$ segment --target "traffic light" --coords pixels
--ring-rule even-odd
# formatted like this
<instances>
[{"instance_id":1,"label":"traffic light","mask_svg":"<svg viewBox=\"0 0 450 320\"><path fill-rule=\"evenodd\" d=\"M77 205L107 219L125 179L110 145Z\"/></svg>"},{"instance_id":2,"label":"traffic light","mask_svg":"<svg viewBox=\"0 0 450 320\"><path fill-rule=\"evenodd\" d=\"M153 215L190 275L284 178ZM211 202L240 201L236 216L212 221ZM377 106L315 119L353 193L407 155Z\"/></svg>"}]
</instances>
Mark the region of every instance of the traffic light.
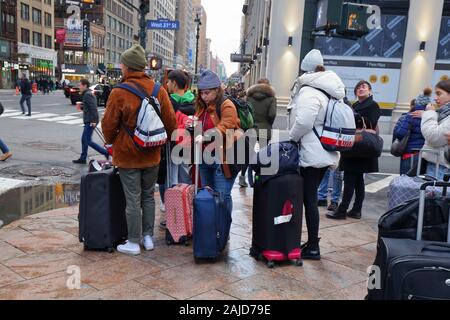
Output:
<instances>
[{"instance_id":1,"label":"traffic light","mask_svg":"<svg viewBox=\"0 0 450 320\"><path fill-rule=\"evenodd\" d=\"M158 57L152 57L150 60L150 69L153 70L160 70L162 67L162 59Z\"/></svg>"},{"instance_id":2,"label":"traffic light","mask_svg":"<svg viewBox=\"0 0 450 320\"><path fill-rule=\"evenodd\" d=\"M140 3L139 10L140 8L141 14L146 14L150 12L150 1L148 0L141 0Z\"/></svg>"},{"instance_id":3,"label":"traffic light","mask_svg":"<svg viewBox=\"0 0 450 320\"><path fill-rule=\"evenodd\" d=\"M352 36L361 37L369 33L368 20L370 16L368 12L368 6L360 4L352 3L344 3L342 8L341 23L338 29L337 28L337 33L346 36Z\"/></svg>"}]
</instances>

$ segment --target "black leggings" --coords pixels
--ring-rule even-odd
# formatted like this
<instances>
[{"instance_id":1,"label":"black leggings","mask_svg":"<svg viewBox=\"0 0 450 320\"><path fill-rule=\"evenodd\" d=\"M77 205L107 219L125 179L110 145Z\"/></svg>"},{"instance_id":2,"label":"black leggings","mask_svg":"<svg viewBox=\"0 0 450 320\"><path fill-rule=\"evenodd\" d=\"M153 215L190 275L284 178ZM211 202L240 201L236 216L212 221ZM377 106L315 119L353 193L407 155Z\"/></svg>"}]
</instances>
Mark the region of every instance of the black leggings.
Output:
<instances>
[{"instance_id":1,"label":"black leggings","mask_svg":"<svg viewBox=\"0 0 450 320\"><path fill-rule=\"evenodd\" d=\"M301 173L303 177L304 181L304 197L305 215L308 233L308 243L313 244L318 244L319 240L318 236L319 232L319 223L320 219L318 205L318 188L328 168L321 168L321 169L309 167L307 168L301 168Z\"/></svg>"},{"instance_id":2,"label":"black leggings","mask_svg":"<svg viewBox=\"0 0 450 320\"><path fill-rule=\"evenodd\" d=\"M344 172L344 190L343 199L339 209L340 212L345 212L349 209L354 193L355 195L355 202L353 208L354 211L362 211L363 204L365 197L365 189L364 174L360 173Z\"/></svg>"}]
</instances>

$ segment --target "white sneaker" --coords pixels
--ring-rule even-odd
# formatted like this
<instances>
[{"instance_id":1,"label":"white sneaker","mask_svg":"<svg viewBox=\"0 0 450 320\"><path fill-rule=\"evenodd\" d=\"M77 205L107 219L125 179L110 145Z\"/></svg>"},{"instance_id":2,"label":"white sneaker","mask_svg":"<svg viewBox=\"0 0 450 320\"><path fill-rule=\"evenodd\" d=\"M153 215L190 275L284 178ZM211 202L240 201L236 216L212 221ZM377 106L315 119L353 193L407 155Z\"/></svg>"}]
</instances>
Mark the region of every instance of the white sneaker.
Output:
<instances>
[{"instance_id":1,"label":"white sneaker","mask_svg":"<svg viewBox=\"0 0 450 320\"><path fill-rule=\"evenodd\" d=\"M134 243L127 241L126 244L122 245L120 245L117 247L117 251L124 254L132 255L136 256L141 254L141 250L139 244Z\"/></svg>"},{"instance_id":2,"label":"white sneaker","mask_svg":"<svg viewBox=\"0 0 450 320\"><path fill-rule=\"evenodd\" d=\"M160 207L160 211L164 213L166 212L166 209L164 203L161 203Z\"/></svg>"},{"instance_id":3,"label":"white sneaker","mask_svg":"<svg viewBox=\"0 0 450 320\"><path fill-rule=\"evenodd\" d=\"M151 236L145 236L143 240L143 245L146 251L150 251L154 250L154 245L153 240Z\"/></svg>"}]
</instances>

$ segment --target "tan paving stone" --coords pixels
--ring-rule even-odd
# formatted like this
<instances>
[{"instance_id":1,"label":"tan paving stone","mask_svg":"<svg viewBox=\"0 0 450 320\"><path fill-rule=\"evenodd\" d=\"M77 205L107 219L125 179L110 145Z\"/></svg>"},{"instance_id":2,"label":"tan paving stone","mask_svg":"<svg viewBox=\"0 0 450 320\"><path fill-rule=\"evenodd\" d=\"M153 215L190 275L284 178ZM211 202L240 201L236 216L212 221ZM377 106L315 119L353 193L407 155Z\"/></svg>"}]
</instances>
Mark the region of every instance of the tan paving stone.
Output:
<instances>
[{"instance_id":1,"label":"tan paving stone","mask_svg":"<svg viewBox=\"0 0 450 320\"><path fill-rule=\"evenodd\" d=\"M1 241L0 244L0 263L9 259L19 256L25 255L25 253L21 251L16 248L5 242Z\"/></svg>"},{"instance_id":2,"label":"tan paving stone","mask_svg":"<svg viewBox=\"0 0 450 320\"><path fill-rule=\"evenodd\" d=\"M228 284L238 281L238 278L230 275L214 271L211 265L203 264L199 265L191 264L187 264L182 266L173 268L154 274L149 277L145 277L135 280L149 287L157 290L177 299L182 300L187 299L212 290L220 288Z\"/></svg>"},{"instance_id":3,"label":"tan paving stone","mask_svg":"<svg viewBox=\"0 0 450 320\"><path fill-rule=\"evenodd\" d=\"M322 256L324 259L332 261L362 272L366 272L367 268L372 265L375 259L376 253L370 248L362 246L364 247L359 247L342 250L333 253L325 254Z\"/></svg>"},{"instance_id":4,"label":"tan paving stone","mask_svg":"<svg viewBox=\"0 0 450 320\"><path fill-rule=\"evenodd\" d=\"M99 290L103 290L135 279L140 278L146 275L153 274L161 270L159 267L149 262L143 262L133 257L129 257L124 255L120 255L111 259L98 261L81 268L82 282L91 286Z\"/></svg>"},{"instance_id":5,"label":"tan paving stone","mask_svg":"<svg viewBox=\"0 0 450 320\"><path fill-rule=\"evenodd\" d=\"M0 288L0 299L9 300L42 300L63 299L70 300L79 298L97 291L93 288L82 284L80 290L72 290L68 289L67 284L69 277L69 275L64 272L60 272L51 275L30 280L24 281Z\"/></svg>"},{"instance_id":6,"label":"tan paving stone","mask_svg":"<svg viewBox=\"0 0 450 320\"><path fill-rule=\"evenodd\" d=\"M81 300L172 300L174 299L164 294L146 286L135 281L128 281L130 282L123 283L105 290L96 292L83 297Z\"/></svg>"},{"instance_id":7,"label":"tan paving stone","mask_svg":"<svg viewBox=\"0 0 450 320\"><path fill-rule=\"evenodd\" d=\"M0 288L5 286L19 282L24 280L25 279L5 266L1 264L0 265ZM0 299L2 299L1 293L0 295Z\"/></svg>"},{"instance_id":8,"label":"tan paving stone","mask_svg":"<svg viewBox=\"0 0 450 320\"><path fill-rule=\"evenodd\" d=\"M264 274L259 274L242 280L227 286L220 289L220 291L237 298L241 300L314 300L320 297L319 292L303 281L298 281L274 272Z\"/></svg>"},{"instance_id":9,"label":"tan paving stone","mask_svg":"<svg viewBox=\"0 0 450 320\"><path fill-rule=\"evenodd\" d=\"M53 230L48 230L46 231L35 231L30 234L20 238L16 237L12 239L8 239L7 242L17 248L27 253L43 252L56 250L72 245L76 244L79 242L78 238L68 233L63 231Z\"/></svg>"},{"instance_id":10,"label":"tan paving stone","mask_svg":"<svg viewBox=\"0 0 450 320\"><path fill-rule=\"evenodd\" d=\"M55 230L66 231L67 229L71 229L75 228L78 230L78 221L66 216L60 217L43 218L35 219L30 219L24 220L24 222L20 224L20 227L25 230L30 232L39 231Z\"/></svg>"},{"instance_id":11,"label":"tan paving stone","mask_svg":"<svg viewBox=\"0 0 450 320\"><path fill-rule=\"evenodd\" d=\"M342 289L331 294L323 297L320 299L327 300L350 300L354 301L359 300L364 300L364 299L367 294L367 282L361 282L361 283L353 285L349 287Z\"/></svg>"},{"instance_id":12,"label":"tan paving stone","mask_svg":"<svg viewBox=\"0 0 450 320\"><path fill-rule=\"evenodd\" d=\"M212 290L210 291L191 298L188 300L195 300L199 301L206 300L211 300L215 301L222 300L238 300L236 298L226 294L217 290Z\"/></svg>"},{"instance_id":13,"label":"tan paving stone","mask_svg":"<svg viewBox=\"0 0 450 320\"><path fill-rule=\"evenodd\" d=\"M61 271L65 271L70 266L84 266L93 262L67 250L57 250L59 251L44 252L40 252L14 258L3 262L3 264L18 274L27 279L40 277Z\"/></svg>"}]
</instances>

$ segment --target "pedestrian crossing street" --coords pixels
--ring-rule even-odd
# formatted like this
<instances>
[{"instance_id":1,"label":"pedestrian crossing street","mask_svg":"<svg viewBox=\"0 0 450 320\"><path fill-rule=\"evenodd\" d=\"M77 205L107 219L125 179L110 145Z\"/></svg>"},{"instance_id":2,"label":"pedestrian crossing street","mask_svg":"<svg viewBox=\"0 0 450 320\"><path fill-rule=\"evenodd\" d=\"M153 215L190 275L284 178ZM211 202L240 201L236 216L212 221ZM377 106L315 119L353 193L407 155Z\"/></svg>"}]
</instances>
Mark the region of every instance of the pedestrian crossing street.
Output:
<instances>
[{"instance_id":1,"label":"pedestrian crossing street","mask_svg":"<svg viewBox=\"0 0 450 320\"><path fill-rule=\"evenodd\" d=\"M83 119L83 112L78 112L69 114L61 115L52 113L48 113L32 112L32 116L30 117L23 115L21 111L16 110L12 109L5 109L5 110L1 117L19 120L32 121L38 121L55 123L65 125L80 126L84 126ZM106 109L99 109L99 115L101 119ZM98 125L101 127L101 124Z\"/></svg>"}]
</instances>

